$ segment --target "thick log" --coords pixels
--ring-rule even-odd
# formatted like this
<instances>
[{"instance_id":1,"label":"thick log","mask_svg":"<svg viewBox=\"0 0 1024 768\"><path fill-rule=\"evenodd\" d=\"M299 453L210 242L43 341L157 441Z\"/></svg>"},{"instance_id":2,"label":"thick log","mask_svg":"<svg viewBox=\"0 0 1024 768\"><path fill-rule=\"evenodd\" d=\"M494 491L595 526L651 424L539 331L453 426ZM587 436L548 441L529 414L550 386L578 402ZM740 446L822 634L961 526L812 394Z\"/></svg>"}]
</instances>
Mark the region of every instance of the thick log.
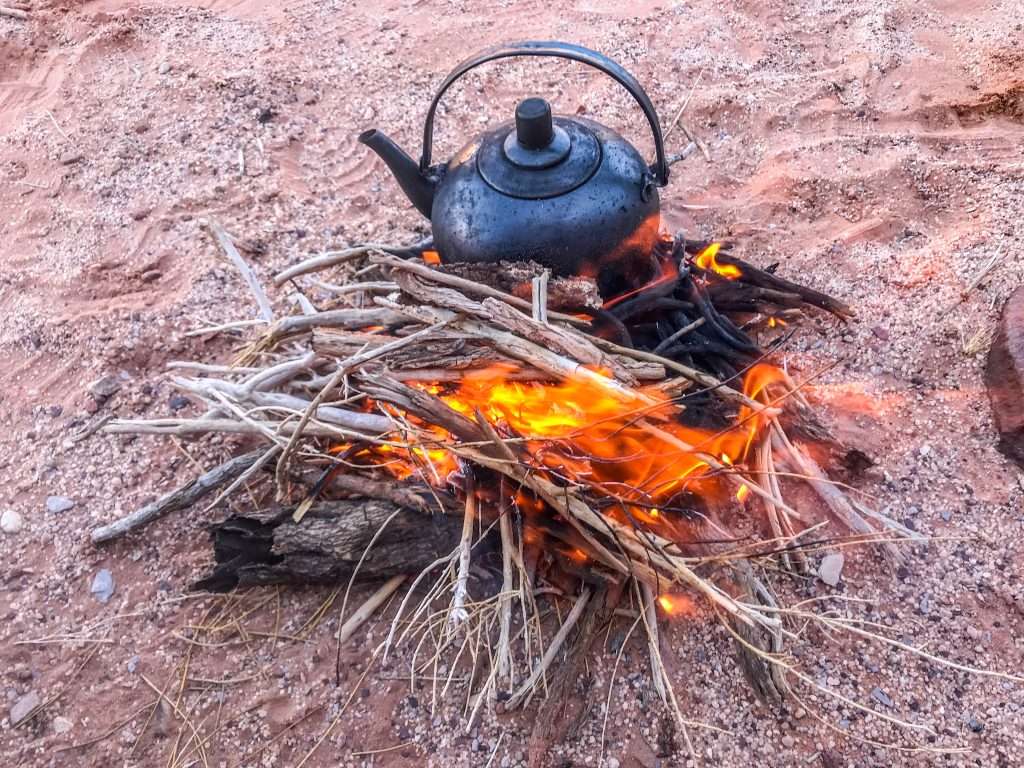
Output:
<instances>
[{"instance_id":1,"label":"thick log","mask_svg":"<svg viewBox=\"0 0 1024 768\"><path fill-rule=\"evenodd\" d=\"M310 507L300 523L293 523L290 508L232 516L211 528L216 565L211 574L194 585L195 589L221 592L240 587L278 584L347 583L358 565L357 581L385 580L398 574L416 573L458 547L462 524L461 517L427 513L378 500L358 499L320 502Z\"/></svg>"}]
</instances>

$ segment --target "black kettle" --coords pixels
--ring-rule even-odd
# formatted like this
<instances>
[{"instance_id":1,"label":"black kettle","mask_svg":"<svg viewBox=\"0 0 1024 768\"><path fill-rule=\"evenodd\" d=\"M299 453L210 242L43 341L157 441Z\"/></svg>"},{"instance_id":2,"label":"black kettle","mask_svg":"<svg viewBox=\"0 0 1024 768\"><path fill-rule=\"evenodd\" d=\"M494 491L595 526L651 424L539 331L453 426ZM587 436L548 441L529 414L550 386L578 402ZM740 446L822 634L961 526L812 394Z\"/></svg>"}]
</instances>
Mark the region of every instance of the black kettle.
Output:
<instances>
[{"instance_id":1,"label":"black kettle","mask_svg":"<svg viewBox=\"0 0 1024 768\"><path fill-rule=\"evenodd\" d=\"M660 228L659 189L667 183L669 171L659 119L650 99L635 78L621 66L598 52L566 42L530 42L508 44L488 49L463 61L443 80L426 113L422 154L418 164L379 129L362 132L358 139L381 156L414 206L431 221L434 243L442 262L487 262L533 259L559 274L596 276L604 290L642 282L649 275ZM575 60L597 68L623 85L640 105L653 132L656 162L648 167L636 149L618 133L594 121L577 117L553 116L547 100L529 97L516 105L515 118L471 140L447 164L431 166L433 122L440 99L453 82L474 67L493 60L520 56L550 56Z\"/></svg>"}]
</instances>

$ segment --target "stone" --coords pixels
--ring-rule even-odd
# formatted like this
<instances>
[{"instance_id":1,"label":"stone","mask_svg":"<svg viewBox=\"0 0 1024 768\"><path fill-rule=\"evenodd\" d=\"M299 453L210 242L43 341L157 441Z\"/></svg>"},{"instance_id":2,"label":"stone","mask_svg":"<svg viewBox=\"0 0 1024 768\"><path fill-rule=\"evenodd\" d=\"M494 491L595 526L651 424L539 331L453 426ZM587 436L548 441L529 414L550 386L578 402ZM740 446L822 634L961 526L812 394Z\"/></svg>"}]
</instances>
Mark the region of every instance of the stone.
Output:
<instances>
[{"instance_id":1,"label":"stone","mask_svg":"<svg viewBox=\"0 0 1024 768\"><path fill-rule=\"evenodd\" d=\"M984 379L991 403L994 419L999 435L999 451L1024 468L1024 286L1020 286L1012 293L1004 306L988 356L984 374Z\"/></svg>"},{"instance_id":2,"label":"stone","mask_svg":"<svg viewBox=\"0 0 1024 768\"><path fill-rule=\"evenodd\" d=\"M166 74L170 72L171 68L170 64L166 61L162 61L158 66L157 70L160 75Z\"/></svg>"},{"instance_id":3,"label":"stone","mask_svg":"<svg viewBox=\"0 0 1024 768\"><path fill-rule=\"evenodd\" d=\"M45 503L47 511L51 513L60 513L68 511L74 507L76 503L73 499L62 496L48 496Z\"/></svg>"},{"instance_id":4,"label":"stone","mask_svg":"<svg viewBox=\"0 0 1024 768\"><path fill-rule=\"evenodd\" d=\"M61 153L58 160L62 165L71 165L81 161L85 158L82 153L75 150L68 149Z\"/></svg>"},{"instance_id":5,"label":"stone","mask_svg":"<svg viewBox=\"0 0 1024 768\"><path fill-rule=\"evenodd\" d=\"M52 725L55 733L60 734L66 733L72 730L74 724L70 720L61 716L54 718Z\"/></svg>"},{"instance_id":6,"label":"stone","mask_svg":"<svg viewBox=\"0 0 1024 768\"><path fill-rule=\"evenodd\" d=\"M880 687L875 687L871 693L871 697L884 706L891 709L894 705L893 701Z\"/></svg>"},{"instance_id":7,"label":"stone","mask_svg":"<svg viewBox=\"0 0 1024 768\"><path fill-rule=\"evenodd\" d=\"M0 517L0 529L3 533L12 535L20 532L23 527L23 518L19 513L13 510L5 510Z\"/></svg>"},{"instance_id":8,"label":"stone","mask_svg":"<svg viewBox=\"0 0 1024 768\"><path fill-rule=\"evenodd\" d=\"M112 573L107 569L102 569L95 574L90 589L91 592L100 603L105 604L110 600L115 591L115 585Z\"/></svg>"},{"instance_id":9,"label":"stone","mask_svg":"<svg viewBox=\"0 0 1024 768\"><path fill-rule=\"evenodd\" d=\"M40 704L41 700L38 693L31 691L20 698L10 707L10 720L12 726L16 726L26 720L29 716Z\"/></svg>"},{"instance_id":10,"label":"stone","mask_svg":"<svg viewBox=\"0 0 1024 768\"><path fill-rule=\"evenodd\" d=\"M177 412L193 404L190 399L179 394L175 394L170 397L168 405L173 412Z\"/></svg>"},{"instance_id":11,"label":"stone","mask_svg":"<svg viewBox=\"0 0 1024 768\"><path fill-rule=\"evenodd\" d=\"M837 586L840 580L845 560L843 553L830 553L823 557L818 569L818 575L822 582L833 587Z\"/></svg>"},{"instance_id":12,"label":"stone","mask_svg":"<svg viewBox=\"0 0 1024 768\"><path fill-rule=\"evenodd\" d=\"M110 398L120 390L121 386L121 382L118 377L111 375L106 375L90 383L88 387L89 391L97 401L102 401Z\"/></svg>"}]
</instances>

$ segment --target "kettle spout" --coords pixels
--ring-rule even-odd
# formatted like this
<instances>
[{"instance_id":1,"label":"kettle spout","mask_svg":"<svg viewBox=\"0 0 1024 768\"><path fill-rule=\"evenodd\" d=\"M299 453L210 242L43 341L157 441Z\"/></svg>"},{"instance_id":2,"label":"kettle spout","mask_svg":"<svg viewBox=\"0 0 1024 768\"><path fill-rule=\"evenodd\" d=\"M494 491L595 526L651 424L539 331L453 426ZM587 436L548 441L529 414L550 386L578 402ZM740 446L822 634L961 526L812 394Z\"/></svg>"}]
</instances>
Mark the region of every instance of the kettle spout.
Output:
<instances>
[{"instance_id":1,"label":"kettle spout","mask_svg":"<svg viewBox=\"0 0 1024 768\"><path fill-rule=\"evenodd\" d=\"M370 129L360 134L358 140L370 148L383 159L394 176L407 197L421 214L429 219L431 215L436 182L421 173L418 164L392 140L382 132L376 129Z\"/></svg>"}]
</instances>

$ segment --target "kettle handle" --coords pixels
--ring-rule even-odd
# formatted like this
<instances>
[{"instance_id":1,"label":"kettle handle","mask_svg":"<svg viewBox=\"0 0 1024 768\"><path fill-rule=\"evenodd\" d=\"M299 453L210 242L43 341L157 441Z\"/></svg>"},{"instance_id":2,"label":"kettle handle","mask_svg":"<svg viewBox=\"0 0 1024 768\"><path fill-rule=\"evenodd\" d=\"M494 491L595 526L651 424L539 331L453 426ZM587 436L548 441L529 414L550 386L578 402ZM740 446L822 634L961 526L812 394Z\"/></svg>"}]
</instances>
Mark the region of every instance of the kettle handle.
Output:
<instances>
[{"instance_id":1,"label":"kettle handle","mask_svg":"<svg viewBox=\"0 0 1024 768\"><path fill-rule=\"evenodd\" d=\"M655 143L656 161L651 168L657 186L666 186L669 175L669 166L665 153L663 136L658 115L650 99L635 77L620 65L600 53L579 45L556 41L524 41L495 46L484 50L458 64L445 78L434 97L427 113L424 129L423 149L420 161L420 172L426 173L431 163L433 128L435 113L441 98L453 82L470 70L484 63L504 58L523 56L550 56L578 61L604 72L626 88L642 109L651 127Z\"/></svg>"}]
</instances>

